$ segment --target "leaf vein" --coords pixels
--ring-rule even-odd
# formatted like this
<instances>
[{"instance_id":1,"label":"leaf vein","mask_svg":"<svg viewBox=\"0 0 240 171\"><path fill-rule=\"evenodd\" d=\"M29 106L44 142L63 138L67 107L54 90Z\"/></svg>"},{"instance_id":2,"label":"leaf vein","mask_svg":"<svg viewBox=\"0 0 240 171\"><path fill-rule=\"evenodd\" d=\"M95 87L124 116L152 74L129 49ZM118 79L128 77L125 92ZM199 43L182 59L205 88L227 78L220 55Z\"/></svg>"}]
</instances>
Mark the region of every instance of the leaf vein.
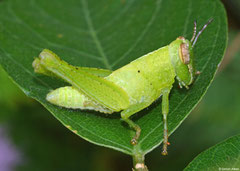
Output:
<instances>
[{"instance_id":1,"label":"leaf vein","mask_svg":"<svg viewBox=\"0 0 240 171\"><path fill-rule=\"evenodd\" d=\"M111 67L113 67L128 55L137 45L142 39L148 31L150 27L155 20L158 12L161 6L162 0L158 0L156 6L156 7L153 14L151 18L147 24L145 28L142 32L141 34L132 46L119 58L113 63L112 63Z\"/></svg>"},{"instance_id":2,"label":"leaf vein","mask_svg":"<svg viewBox=\"0 0 240 171\"><path fill-rule=\"evenodd\" d=\"M12 9L10 5L11 5L10 2L8 6L8 10L16 19L16 20L18 23L23 25L24 26L33 33L40 39L46 43L43 44L49 44L51 46L63 49L69 50L76 53L80 55L85 55L89 57L90 58L97 60L101 60L101 58L99 58L91 54L77 50L66 46L60 45L50 41L47 39L42 35L31 27L19 17L16 14Z\"/></svg>"},{"instance_id":3,"label":"leaf vein","mask_svg":"<svg viewBox=\"0 0 240 171\"><path fill-rule=\"evenodd\" d=\"M31 2L32 6L38 9L41 13L42 14L50 18L50 19L55 21L56 22L61 24L61 26L64 26L74 30L78 32L79 33L88 33L89 35L89 31L84 30L79 28L72 25L69 25L69 24L62 21L51 15L41 7L37 4L36 0L31 0Z\"/></svg>"},{"instance_id":4,"label":"leaf vein","mask_svg":"<svg viewBox=\"0 0 240 171\"><path fill-rule=\"evenodd\" d=\"M15 64L21 68L22 68L23 72L24 71L37 80L47 87L51 89L53 88L50 86L42 80L34 75L32 72L25 68L22 64L15 61L14 58L12 58L11 54L7 52L1 48L1 50L5 53L6 57L13 61Z\"/></svg>"},{"instance_id":5,"label":"leaf vein","mask_svg":"<svg viewBox=\"0 0 240 171\"><path fill-rule=\"evenodd\" d=\"M109 63L107 58L100 41L98 37L92 22L92 19L91 19L88 7L87 1L85 0L81 0L83 7L84 15L88 26L90 31L90 33L100 54L100 55L102 58L102 60L104 64L107 69L112 70L112 68Z\"/></svg>"},{"instance_id":6,"label":"leaf vein","mask_svg":"<svg viewBox=\"0 0 240 171\"><path fill-rule=\"evenodd\" d=\"M135 0L134 0L131 1L126 5L124 9L119 12L118 15L117 15L113 18L111 18L113 19L109 21L104 25L95 31L98 32L99 32L105 28L111 25L116 21L130 8L134 1L135 3Z\"/></svg>"}]
</instances>

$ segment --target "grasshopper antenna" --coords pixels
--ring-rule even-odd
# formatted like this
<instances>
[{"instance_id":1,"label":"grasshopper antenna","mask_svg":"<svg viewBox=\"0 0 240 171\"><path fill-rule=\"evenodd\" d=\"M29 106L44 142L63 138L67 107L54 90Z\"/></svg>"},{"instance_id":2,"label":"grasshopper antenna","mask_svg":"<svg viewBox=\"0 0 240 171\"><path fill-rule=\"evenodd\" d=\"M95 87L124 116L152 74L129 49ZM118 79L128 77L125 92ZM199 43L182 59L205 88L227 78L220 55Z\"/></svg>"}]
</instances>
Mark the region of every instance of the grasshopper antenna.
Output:
<instances>
[{"instance_id":1,"label":"grasshopper antenna","mask_svg":"<svg viewBox=\"0 0 240 171\"><path fill-rule=\"evenodd\" d=\"M195 33L194 35L195 39L193 41L192 46L193 48L198 38L201 34L206 28L213 20L213 18L212 18L209 20L208 21L202 28L198 33L196 37L195 38ZM194 27L194 32L195 30L195 25ZM192 40L191 41L192 43Z\"/></svg>"},{"instance_id":2,"label":"grasshopper antenna","mask_svg":"<svg viewBox=\"0 0 240 171\"><path fill-rule=\"evenodd\" d=\"M191 38L191 43L192 43L196 35L197 24L195 20L194 23L194 29L192 39Z\"/></svg>"}]
</instances>

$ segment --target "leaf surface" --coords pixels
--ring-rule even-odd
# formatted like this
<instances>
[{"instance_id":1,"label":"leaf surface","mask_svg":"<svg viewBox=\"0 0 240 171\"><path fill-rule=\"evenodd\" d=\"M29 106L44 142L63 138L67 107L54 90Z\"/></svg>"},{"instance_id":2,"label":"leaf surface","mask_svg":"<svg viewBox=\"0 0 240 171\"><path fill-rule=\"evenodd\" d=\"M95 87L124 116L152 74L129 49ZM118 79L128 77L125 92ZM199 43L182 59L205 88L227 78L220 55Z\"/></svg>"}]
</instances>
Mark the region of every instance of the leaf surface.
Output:
<instances>
[{"instance_id":1,"label":"leaf surface","mask_svg":"<svg viewBox=\"0 0 240 171\"><path fill-rule=\"evenodd\" d=\"M214 146L199 154L185 169L185 171L200 170L205 170L209 171L214 170L223 170L225 169L234 170L234 168L238 170L240 166L240 135L238 135L230 138Z\"/></svg>"},{"instance_id":2,"label":"leaf surface","mask_svg":"<svg viewBox=\"0 0 240 171\"><path fill-rule=\"evenodd\" d=\"M145 54L168 44L179 36L184 36L190 40L193 32L193 21L197 21L199 30L211 17L214 21L199 38L194 50L196 67L202 73L195 81L188 91L178 88L176 83L170 95L170 111L168 119L169 133L173 133L203 96L211 82L225 51L227 36L227 24L225 11L222 4L217 0L203 0L199 1L187 0L178 1L172 0L118 0L114 1L106 0L54 0L50 1L44 0L6 0L0 2L0 63L17 85L23 90L25 94L37 100L45 107L64 125L74 131L81 137L93 143L115 149L131 155L137 150L144 154L148 153L162 142L163 132L161 109L161 100L157 100L153 105L133 116L133 120L143 129L138 145L134 147L129 143L134 132L120 120L119 112L112 115L106 115L95 112L72 110L57 107L47 102L45 98L48 91L66 85L59 80L52 78L35 74L32 67L33 57L38 55L45 47L52 50L68 63L78 66L105 68L114 70Z\"/></svg>"}]
</instances>

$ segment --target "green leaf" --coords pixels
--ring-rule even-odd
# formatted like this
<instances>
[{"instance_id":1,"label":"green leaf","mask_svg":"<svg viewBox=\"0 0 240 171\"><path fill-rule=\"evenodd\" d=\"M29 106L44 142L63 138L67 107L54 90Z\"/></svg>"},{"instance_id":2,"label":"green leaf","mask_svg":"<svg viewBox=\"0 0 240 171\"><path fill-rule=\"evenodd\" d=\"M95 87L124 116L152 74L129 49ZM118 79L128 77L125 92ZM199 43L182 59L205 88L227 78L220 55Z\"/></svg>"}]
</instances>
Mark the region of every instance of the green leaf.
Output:
<instances>
[{"instance_id":1,"label":"green leaf","mask_svg":"<svg viewBox=\"0 0 240 171\"><path fill-rule=\"evenodd\" d=\"M234 170L231 168L235 168L239 169L240 165L240 135L238 135L230 138L214 146L199 154L185 169L185 171L200 170L210 170L208 171L217 170L222 170L230 168L229 170Z\"/></svg>"},{"instance_id":2,"label":"green leaf","mask_svg":"<svg viewBox=\"0 0 240 171\"><path fill-rule=\"evenodd\" d=\"M225 11L222 4L217 0L203 0L199 1L187 0L178 1L172 0L98 0L54 0L50 1L44 0L6 0L0 2L0 62L3 67L25 94L37 100L51 112L59 121L85 139L93 143L115 149L131 155L137 151L143 154L147 153L158 146L162 142L163 132L161 109L161 100L156 101L153 105L133 116L133 120L142 127L142 133L137 146L131 146L130 141L134 132L125 124L121 122L119 114L106 115L95 112L75 110L60 108L48 103L45 99L47 93L51 90L64 85L62 81L34 73L32 66L33 59L45 48L52 50L69 63L75 65L112 69L116 69L145 54L168 44L179 36L184 36L190 40L193 32L193 23L196 19L198 26L198 31L210 18L214 18L213 22L200 37L195 47L196 68L203 73L195 81L189 90L179 89L175 83L170 96L170 110L168 122L170 135L181 124L206 91L211 82L225 51L227 35L227 24Z\"/></svg>"}]
</instances>

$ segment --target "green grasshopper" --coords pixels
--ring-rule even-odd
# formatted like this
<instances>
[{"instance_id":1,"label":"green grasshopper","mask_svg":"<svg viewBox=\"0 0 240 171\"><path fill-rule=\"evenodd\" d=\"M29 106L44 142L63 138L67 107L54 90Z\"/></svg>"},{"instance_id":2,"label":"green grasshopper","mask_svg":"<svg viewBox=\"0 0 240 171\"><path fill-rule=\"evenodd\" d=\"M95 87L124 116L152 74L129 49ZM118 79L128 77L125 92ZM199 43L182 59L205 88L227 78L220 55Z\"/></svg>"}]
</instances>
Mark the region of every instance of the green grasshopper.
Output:
<instances>
[{"instance_id":1,"label":"green grasshopper","mask_svg":"<svg viewBox=\"0 0 240 171\"><path fill-rule=\"evenodd\" d=\"M183 37L179 37L168 45L147 54L118 69L113 71L102 69L82 67L75 67L63 61L55 54L49 50L45 49L40 53L39 57L34 60L33 65L35 72L60 78L72 85L72 86L61 87L48 93L46 99L51 103L62 107L76 109L84 109L93 110L109 114L121 111L121 117L130 127L137 132L130 142L134 145L137 144L141 130L139 126L129 119L129 117L147 107L162 96L162 110L164 126L164 130L163 149L162 154L167 155L168 138L167 117L169 110L169 94L176 79L180 87L190 88L188 86L193 83L195 76L201 72L197 71L196 73L193 61L193 48L199 36L212 21L211 18L196 35L196 22L194 22L194 30L192 38L190 41Z\"/></svg>"}]
</instances>

